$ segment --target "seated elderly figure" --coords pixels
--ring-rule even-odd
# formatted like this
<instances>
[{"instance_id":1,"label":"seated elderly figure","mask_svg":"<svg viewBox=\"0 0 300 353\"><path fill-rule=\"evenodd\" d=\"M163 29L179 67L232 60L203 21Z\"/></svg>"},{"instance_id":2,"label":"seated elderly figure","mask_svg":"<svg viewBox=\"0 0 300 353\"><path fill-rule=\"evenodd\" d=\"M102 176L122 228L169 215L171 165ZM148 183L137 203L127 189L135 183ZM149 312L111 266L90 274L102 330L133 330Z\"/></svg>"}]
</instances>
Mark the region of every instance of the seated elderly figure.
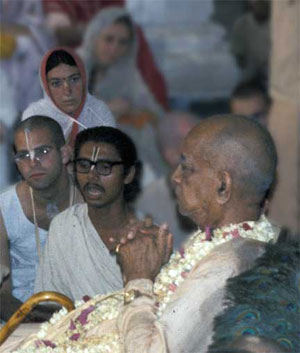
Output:
<instances>
[{"instance_id":1,"label":"seated elderly figure","mask_svg":"<svg viewBox=\"0 0 300 353\"><path fill-rule=\"evenodd\" d=\"M24 352L31 347L38 347L41 353L46 345L50 353L52 347L70 347L70 349L103 352L183 352L187 353L206 352L212 339L213 319L222 309L222 303L227 279L237 275L251 266L256 258L263 253L265 242L272 241L276 234L275 230L262 213L264 199L273 181L276 167L276 151L272 138L266 129L250 119L239 116L224 115L209 118L202 121L191 130L185 138L181 152L181 160L172 177L180 212L194 221L199 227L199 231L192 235L185 245L184 250L173 254L168 261L172 238L163 228L151 227L153 235L137 233L116 249L123 276L125 289L105 297L98 296L83 304L66 316L63 311L53 319L51 323L43 327L40 333L24 342L19 352Z\"/></svg>"}]
</instances>

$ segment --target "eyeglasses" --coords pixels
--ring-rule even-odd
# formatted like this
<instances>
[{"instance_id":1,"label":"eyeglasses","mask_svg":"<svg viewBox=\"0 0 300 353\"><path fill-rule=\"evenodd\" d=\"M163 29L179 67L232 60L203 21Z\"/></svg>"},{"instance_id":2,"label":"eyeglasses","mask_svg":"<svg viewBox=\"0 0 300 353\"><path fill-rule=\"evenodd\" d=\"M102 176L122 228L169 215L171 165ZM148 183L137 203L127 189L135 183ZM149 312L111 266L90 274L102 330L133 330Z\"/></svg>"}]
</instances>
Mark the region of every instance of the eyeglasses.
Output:
<instances>
[{"instance_id":1,"label":"eyeglasses","mask_svg":"<svg viewBox=\"0 0 300 353\"><path fill-rule=\"evenodd\" d=\"M74 74L68 77L59 79L54 78L47 81L53 89L61 88L63 85L64 81L67 82L68 86L73 87L77 85L81 80L81 78L80 74Z\"/></svg>"},{"instance_id":2,"label":"eyeglasses","mask_svg":"<svg viewBox=\"0 0 300 353\"><path fill-rule=\"evenodd\" d=\"M41 146L36 148L31 151L21 151L16 153L14 157L15 162L18 163L28 163L29 161L34 159L39 161L40 162L44 161L49 155L50 152L52 151L53 147L49 146Z\"/></svg>"},{"instance_id":3,"label":"eyeglasses","mask_svg":"<svg viewBox=\"0 0 300 353\"><path fill-rule=\"evenodd\" d=\"M77 159L73 161L74 163L75 171L80 173L84 173L86 174L90 172L92 166L95 166L95 169L97 173L101 175L106 176L110 175L112 171L112 169L115 165L119 165L123 164L123 161L115 161L103 160L99 160L95 162L92 161L87 159Z\"/></svg>"}]
</instances>

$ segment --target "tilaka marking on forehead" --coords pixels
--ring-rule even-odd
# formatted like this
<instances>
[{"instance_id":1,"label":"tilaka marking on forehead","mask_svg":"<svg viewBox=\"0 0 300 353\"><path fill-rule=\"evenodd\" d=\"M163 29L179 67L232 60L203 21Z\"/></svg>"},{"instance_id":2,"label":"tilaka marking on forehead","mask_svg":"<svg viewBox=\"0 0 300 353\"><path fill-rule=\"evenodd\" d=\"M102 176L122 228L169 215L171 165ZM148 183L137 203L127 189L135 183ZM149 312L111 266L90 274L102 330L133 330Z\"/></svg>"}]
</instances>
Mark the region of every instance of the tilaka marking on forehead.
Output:
<instances>
[{"instance_id":1,"label":"tilaka marking on forehead","mask_svg":"<svg viewBox=\"0 0 300 353\"><path fill-rule=\"evenodd\" d=\"M96 162L100 151L100 147L93 146L93 149L91 159L94 162ZM91 170L93 170L95 166L96 165L92 165Z\"/></svg>"},{"instance_id":2,"label":"tilaka marking on forehead","mask_svg":"<svg viewBox=\"0 0 300 353\"><path fill-rule=\"evenodd\" d=\"M26 144L29 154L31 161L35 160L34 159L34 149L31 148L30 145L29 141L30 137L29 138L30 129L26 128L24 130L26 142Z\"/></svg>"}]
</instances>

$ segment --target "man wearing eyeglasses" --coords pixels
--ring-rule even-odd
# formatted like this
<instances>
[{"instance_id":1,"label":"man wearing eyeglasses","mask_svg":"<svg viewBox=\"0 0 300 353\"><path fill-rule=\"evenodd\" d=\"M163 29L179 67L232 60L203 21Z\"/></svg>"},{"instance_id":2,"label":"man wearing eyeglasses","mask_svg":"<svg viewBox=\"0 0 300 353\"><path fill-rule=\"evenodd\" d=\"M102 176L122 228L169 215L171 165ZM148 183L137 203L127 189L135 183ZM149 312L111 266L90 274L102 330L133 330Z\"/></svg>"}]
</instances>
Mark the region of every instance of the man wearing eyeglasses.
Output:
<instances>
[{"instance_id":1,"label":"man wearing eyeglasses","mask_svg":"<svg viewBox=\"0 0 300 353\"><path fill-rule=\"evenodd\" d=\"M65 143L64 135L60 126L55 120L44 116L32 116L17 126L14 137L15 162L23 180L2 193L0 199L0 214L1 264L10 268L10 276L3 284L1 291L1 318L6 319L26 300L33 294L36 270L46 240L50 222L54 216L76 202L83 200L70 180L66 168L70 158L69 148Z\"/></svg>"},{"instance_id":2,"label":"man wearing eyeglasses","mask_svg":"<svg viewBox=\"0 0 300 353\"><path fill-rule=\"evenodd\" d=\"M86 203L75 205L61 213L52 221L49 231L49 236L45 248L42 261L38 270L35 287L35 291L53 290L64 294L74 300L80 300L84 295L92 296L98 294L103 294L123 288L121 271L116 259L116 252L136 219L135 215L129 204L138 189L137 171L139 167L136 149L130 138L120 130L110 127L101 126L84 130L77 135L75 143L74 156L74 167L77 184Z\"/></svg>"}]
</instances>

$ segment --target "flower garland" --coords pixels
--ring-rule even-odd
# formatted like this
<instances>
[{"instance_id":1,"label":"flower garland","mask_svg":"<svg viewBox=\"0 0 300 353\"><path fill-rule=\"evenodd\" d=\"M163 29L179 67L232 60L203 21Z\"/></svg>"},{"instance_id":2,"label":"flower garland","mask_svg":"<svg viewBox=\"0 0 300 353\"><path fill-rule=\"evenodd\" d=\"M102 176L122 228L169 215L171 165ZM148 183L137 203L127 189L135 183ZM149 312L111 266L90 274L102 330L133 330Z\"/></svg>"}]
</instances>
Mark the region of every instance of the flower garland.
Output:
<instances>
[{"instance_id":1,"label":"flower garland","mask_svg":"<svg viewBox=\"0 0 300 353\"><path fill-rule=\"evenodd\" d=\"M38 351L41 353L75 353L79 352L88 353L116 353L121 352L121 348L120 339L117 333L107 335L87 337L88 331L95 327L105 320L113 320L117 317L123 305L124 292L121 291L108 296L99 295L90 300L86 297L84 301L75 302L75 306L82 309L78 316L78 311L74 311L68 314L65 308L53 315L49 322L43 324L34 341L24 345L22 349L20 349L15 353L32 353ZM179 285L184 281L188 274L197 263L217 246L238 237L248 238L266 242L271 241L275 236L273 228L264 215L257 221L244 222L237 225L231 225L221 228L213 230L207 227L204 232L199 230L191 236L183 249L173 254L170 259L167 265L164 266L157 277L154 284L154 293L158 307L157 316L159 318ZM52 334L58 324L62 328L62 322L65 322L67 326L65 330ZM48 338L54 336L54 341ZM77 314L75 318L74 312Z\"/></svg>"},{"instance_id":2,"label":"flower garland","mask_svg":"<svg viewBox=\"0 0 300 353\"><path fill-rule=\"evenodd\" d=\"M167 265L163 267L156 279L154 285L154 292L157 297L157 301L159 305L157 316L160 317L166 306L179 284L184 281L188 274L192 269L200 260L211 252L215 247L238 237L253 239L265 242L271 241L274 237L274 230L272 226L268 221L264 215L256 222L252 221L248 222L244 222L237 225L231 225L213 230L211 228L207 227L204 232L200 230L192 235L189 239L184 248L172 255Z\"/></svg>"}]
</instances>

